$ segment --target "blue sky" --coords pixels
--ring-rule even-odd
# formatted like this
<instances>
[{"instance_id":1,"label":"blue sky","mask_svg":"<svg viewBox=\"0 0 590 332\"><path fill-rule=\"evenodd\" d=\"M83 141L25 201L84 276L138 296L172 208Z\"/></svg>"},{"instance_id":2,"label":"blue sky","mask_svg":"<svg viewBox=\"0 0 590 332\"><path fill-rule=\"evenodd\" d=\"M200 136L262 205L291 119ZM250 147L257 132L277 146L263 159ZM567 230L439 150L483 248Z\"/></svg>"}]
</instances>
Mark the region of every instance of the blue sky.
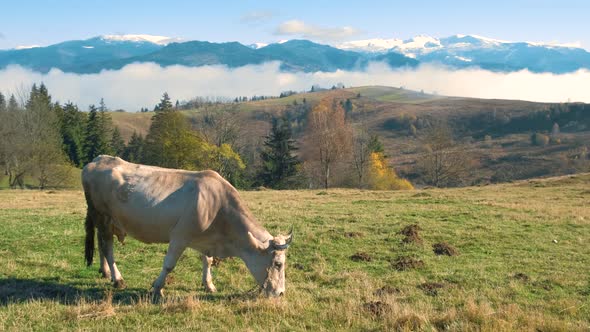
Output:
<instances>
[{"instance_id":1,"label":"blue sky","mask_svg":"<svg viewBox=\"0 0 590 332\"><path fill-rule=\"evenodd\" d=\"M243 43L268 42L302 37L328 43L340 40L353 40L371 38L407 38L420 34L442 37L457 34L475 34L499 39L519 41L580 42L586 49L590 49L590 22L587 16L590 11L590 0L566 0L556 1L540 0L486 1L436 0L394 1L308 1L304 0L292 1L136 1L93 0L85 1L63 0L18 0L2 4L2 18L0 22L0 50L23 45L46 45L72 39L81 39L104 34L149 34L183 38L187 40L238 41Z\"/></svg>"}]
</instances>

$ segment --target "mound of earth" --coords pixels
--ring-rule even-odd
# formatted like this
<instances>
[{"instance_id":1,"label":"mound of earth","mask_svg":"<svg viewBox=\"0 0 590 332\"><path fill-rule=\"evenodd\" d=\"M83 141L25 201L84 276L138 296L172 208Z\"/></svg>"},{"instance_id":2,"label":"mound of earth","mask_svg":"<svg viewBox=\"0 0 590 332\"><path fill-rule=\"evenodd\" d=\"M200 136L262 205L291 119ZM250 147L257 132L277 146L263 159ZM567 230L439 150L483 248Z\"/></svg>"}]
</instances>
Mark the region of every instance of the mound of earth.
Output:
<instances>
[{"instance_id":1,"label":"mound of earth","mask_svg":"<svg viewBox=\"0 0 590 332\"><path fill-rule=\"evenodd\" d=\"M399 288L390 286L388 285L386 285L382 287L375 290L373 294L377 296L389 295L393 294L397 294L401 292Z\"/></svg>"},{"instance_id":2,"label":"mound of earth","mask_svg":"<svg viewBox=\"0 0 590 332\"><path fill-rule=\"evenodd\" d=\"M372 261L372 260L371 256L366 253L362 252L358 252L351 256L350 255L350 259L357 262L362 261L368 262Z\"/></svg>"},{"instance_id":3,"label":"mound of earth","mask_svg":"<svg viewBox=\"0 0 590 332\"><path fill-rule=\"evenodd\" d=\"M344 233L344 236L348 238L359 238L364 236L364 234L359 232L348 232Z\"/></svg>"},{"instance_id":4,"label":"mound of earth","mask_svg":"<svg viewBox=\"0 0 590 332\"><path fill-rule=\"evenodd\" d=\"M404 243L422 244L423 241L418 232L422 230L422 229L419 225L415 224L410 225L406 226L400 231L400 234L405 236L405 238L401 241Z\"/></svg>"},{"instance_id":5,"label":"mound of earth","mask_svg":"<svg viewBox=\"0 0 590 332\"><path fill-rule=\"evenodd\" d=\"M436 255L440 255L455 256L459 254L457 249L453 246L449 244L446 242L441 242L433 245L433 250Z\"/></svg>"},{"instance_id":6,"label":"mound of earth","mask_svg":"<svg viewBox=\"0 0 590 332\"><path fill-rule=\"evenodd\" d=\"M371 313L374 316L381 316L385 314L386 312L390 310L391 306L388 304L384 302L380 301L372 301L364 304L364 309Z\"/></svg>"},{"instance_id":7,"label":"mound of earth","mask_svg":"<svg viewBox=\"0 0 590 332\"><path fill-rule=\"evenodd\" d=\"M397 270L399 271L403 271L412 269L416 269L424 267L425 265L423 261L410 257L399 257L396 261L392 262L392 267Z\"/></svg>"},{"instance_id":8,"label":"mound of earth","mask_svg":"<svg viewBox=\"0 0 590 332\"><path fill-rule=\"evenodd\" d=\"M440 290L444 288L444 284L435 282L427 282L416 286L420 289L426 294L432 296L437 296L439 291Z\"/></svg>"}]
</instances>

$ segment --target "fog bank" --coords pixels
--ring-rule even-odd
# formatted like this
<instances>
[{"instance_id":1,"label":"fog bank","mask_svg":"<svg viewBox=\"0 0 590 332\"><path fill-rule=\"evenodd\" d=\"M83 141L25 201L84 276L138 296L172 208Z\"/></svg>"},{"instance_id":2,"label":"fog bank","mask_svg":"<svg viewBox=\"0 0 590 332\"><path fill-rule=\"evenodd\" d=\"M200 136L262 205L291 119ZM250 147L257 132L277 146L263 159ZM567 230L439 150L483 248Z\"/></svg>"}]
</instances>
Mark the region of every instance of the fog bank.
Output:
<instances>
[{"instance_id":1,"label":"fog bank","mask_svg":"<svg viewBox=\"0 0 590 332\"><path fill-rule=\"evenodd\" d=\"M108 108L135 111L143 107L152 108L159 100L163 92L167 91L173 100L188 100L196 96L227 97L262 95L279 95L282 91L291 90L300 91L309 90L314 83L326 88L341 82L346 86L381 85L399 87L443 95L484 98L513 99L548 102L582 101L590 103L590 71L582 70L568 74L532 73L526 70L510 73L499 73L478 69L468 69L454 70L440 66L422 65L414 69L393 69L382 63L371 63L365 71L347 71L304 73L291 73L281 72L279 62L260 64L231 69L224 66L189 67L177 66L162 67L153 63L130 64L117 71L106 70L96 74L73 74L54 69L46 74L41 74L19 66L12 66L0 71L0 90L5 94L14 93L23 87L29 88L33 83L44 82L55 100L62 102L72 101L84 109L104 98Z\"/></svg>"}]
</instances>

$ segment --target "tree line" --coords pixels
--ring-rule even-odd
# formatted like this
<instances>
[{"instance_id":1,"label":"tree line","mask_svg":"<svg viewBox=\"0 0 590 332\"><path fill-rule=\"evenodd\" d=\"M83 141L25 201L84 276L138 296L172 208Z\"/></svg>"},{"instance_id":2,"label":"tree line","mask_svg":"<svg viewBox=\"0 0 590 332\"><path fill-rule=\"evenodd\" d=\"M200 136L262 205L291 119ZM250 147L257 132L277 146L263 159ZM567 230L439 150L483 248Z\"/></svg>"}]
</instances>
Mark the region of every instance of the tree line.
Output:
<instances>
[{"instance_id":1,"label":"tree line","mask_svg":"<svg viewBox=\"0 0 590 332\"><path fill-rule=\"evenodd\" d=\"M213 112L205 115L200 123L191 123L178 107L173 105L168 94L164 93L154 112L149 130L145 136L134 132L126 144L115 125L103 100L83 111L75 104L53 102L46 85L40 84L18 98L13 95L7 98L0 92L0 165L10 188L31 186L41 188L67 186L75 174L74 169L82 167L101 154L118 156L128 161L164 167L192 170L214 169L236 186L245 188L261 186L278 189L348 186L379 189L403 189L413 187L410 183L398 177L388 163L383 147L376 136L370 135L367 126L353 126L347 115L353 108L350 100L339 102L328 97L313 107L305 103L298 105L298 119L289 118L289 111L284 116L271 119L271 129L261 145L253 147L243 143L239 134L239 125L231 113ZM296 146L292 123L298 124L298 130L305 138L301 147Z\"/></svg>"}]
</instances>

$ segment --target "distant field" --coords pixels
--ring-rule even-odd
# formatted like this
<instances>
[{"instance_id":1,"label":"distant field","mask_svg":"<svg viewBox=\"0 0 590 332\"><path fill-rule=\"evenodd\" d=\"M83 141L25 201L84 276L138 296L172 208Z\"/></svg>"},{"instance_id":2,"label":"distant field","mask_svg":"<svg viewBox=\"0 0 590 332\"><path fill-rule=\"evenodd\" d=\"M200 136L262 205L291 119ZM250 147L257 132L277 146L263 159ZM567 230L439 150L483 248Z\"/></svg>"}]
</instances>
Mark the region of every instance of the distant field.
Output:
<instances>
[{"instance_id":1,"label":"distant field","mask_svg":"<svg viewBox=\"0 0 590 332\"><path fill-rule=\"evenodd\" d=\"M162 245L146 245L131 239L115 246L116 259L128 285L125 291L112 290L108 282L99 278L96 265L86 269L83 260L83 222L85 211L83 194L79 191L0 191L0 331L42 330L47 331L76 330L281 330L394 330L589 331L590 325L590 173L575 176L462 189L383 192L349 190L311 191L270 191L242 192L243 197L253 212L271 233L286 232L291 224L295 226L295 240L287 255L287 294L279 300L256 299L246 293L255 285L241 260L226 260L214 269L214 280L220 293L208 296L200 287L200 262L195 252L187 251L170 278L165 301L159 305L148 302L148 289L160 270L166 247ZM419 224L422 243L404 243L400 230L409 224ZM431 247L442 240L455 247L459 254L455 256L436 256Z\"/></svg>"}]
</instances>

